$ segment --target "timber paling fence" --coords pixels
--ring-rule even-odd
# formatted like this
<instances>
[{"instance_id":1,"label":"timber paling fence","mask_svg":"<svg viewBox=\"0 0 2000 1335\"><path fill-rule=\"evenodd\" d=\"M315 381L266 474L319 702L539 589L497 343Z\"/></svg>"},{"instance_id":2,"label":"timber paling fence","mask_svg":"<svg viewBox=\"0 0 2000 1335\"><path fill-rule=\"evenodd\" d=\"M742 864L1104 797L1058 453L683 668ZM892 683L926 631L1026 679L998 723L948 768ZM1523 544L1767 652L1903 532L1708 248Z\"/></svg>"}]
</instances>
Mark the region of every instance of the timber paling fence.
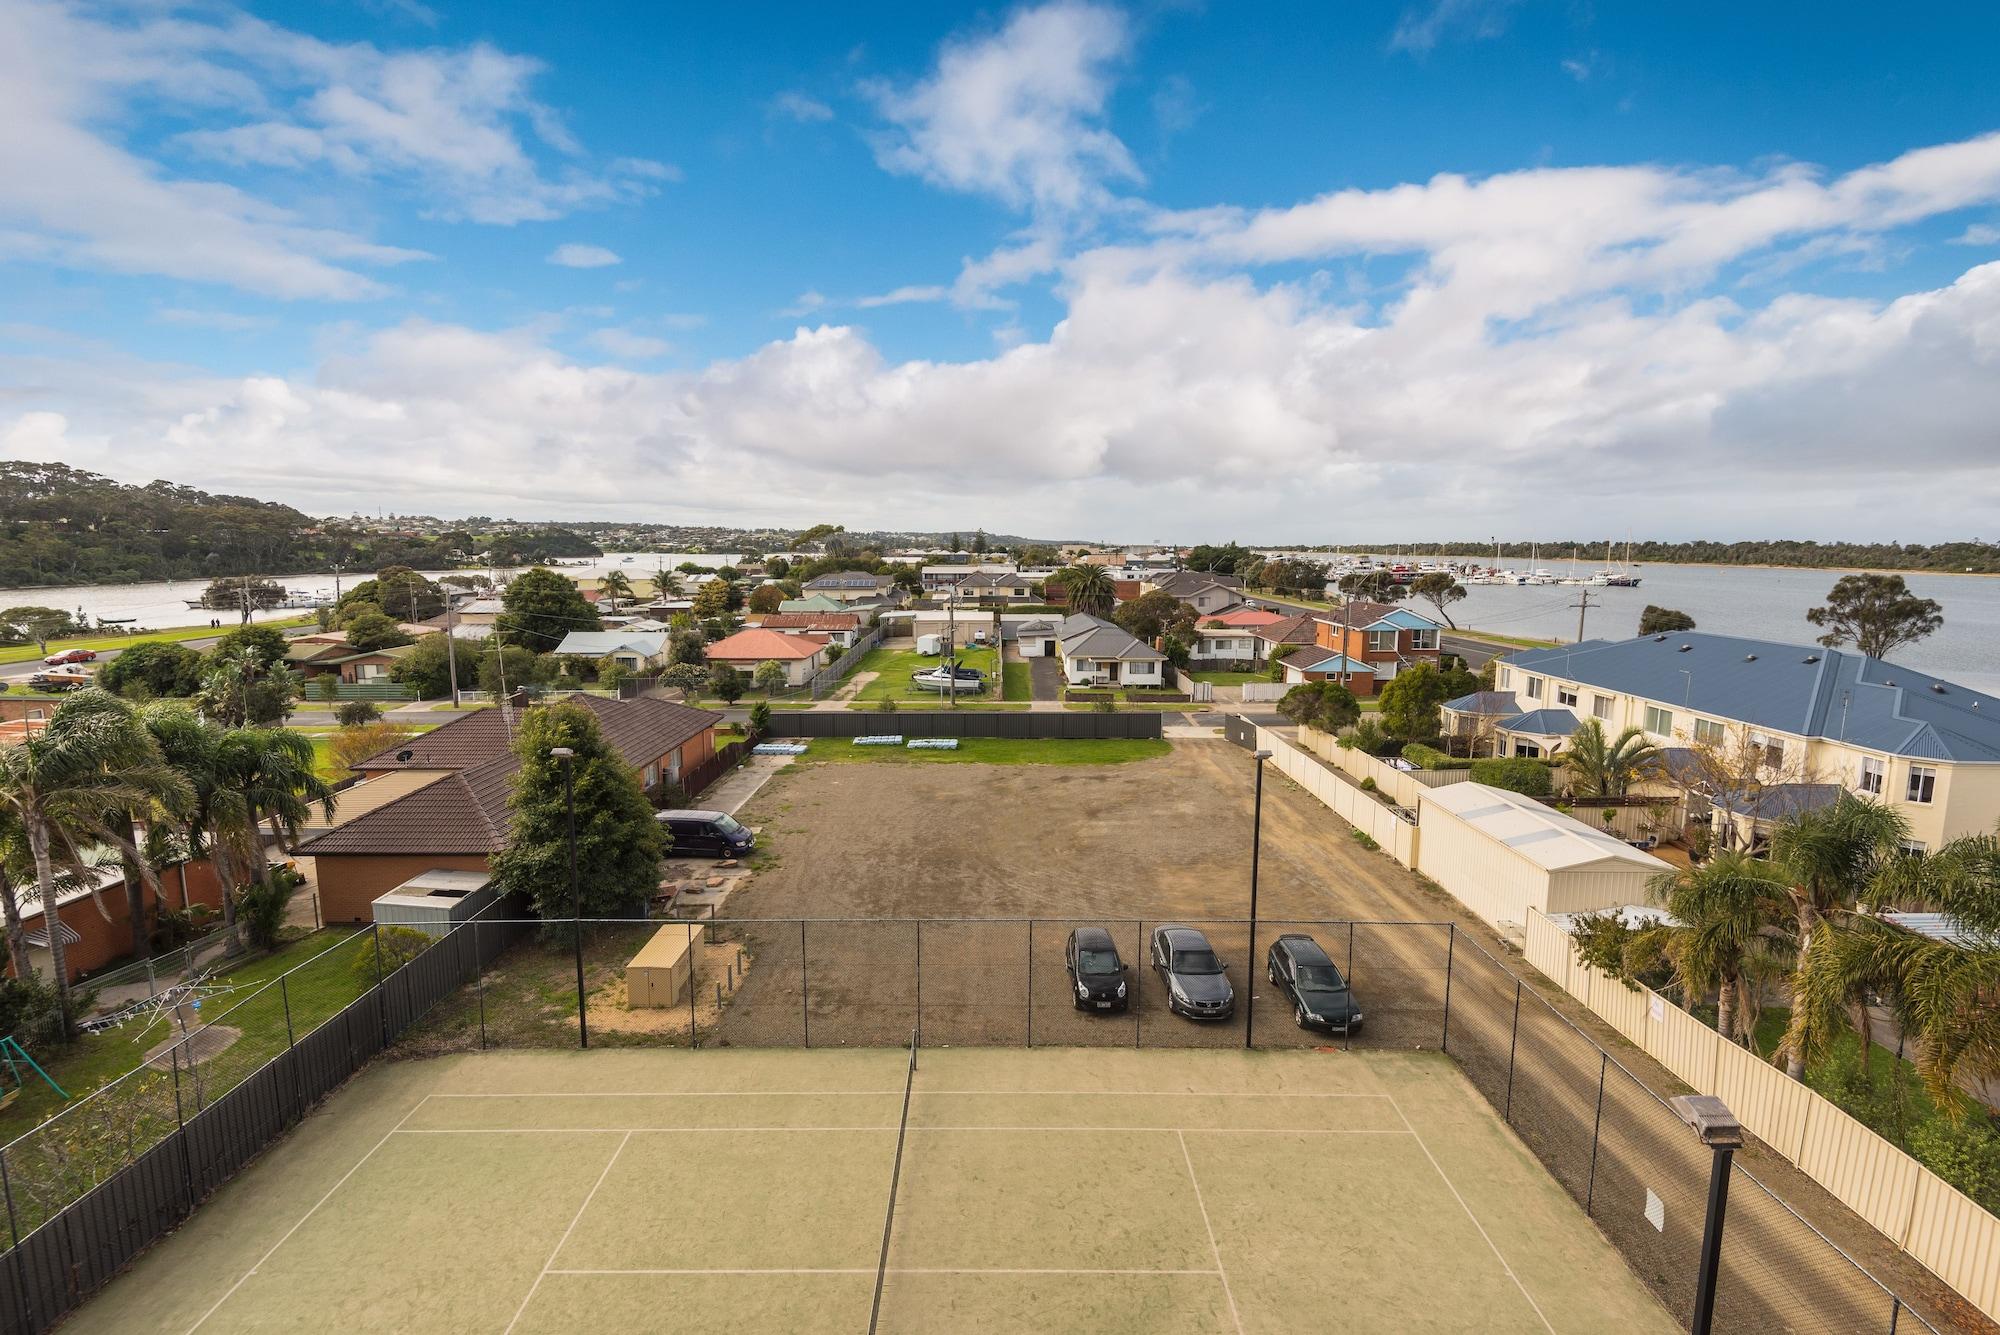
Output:
<instances>
[{"instance_id":1,"label":"timber paling fence","mask_svg":"<svg viewBox=\"0 0 2000 1335\"><path fill-rule=\"evenodd\" d=\"M1168 1012L1164 982L1146 968L1153 920L593 920L581 924L591 989L590 1046L896 1047L918 1045L1322 1048L1444 1051L1679 1321L1691 1316L1711 1157L1663 1100L1470 936L1449 923L1275 920L1177 920L1204 931L1223 961L1238 1001L1230 1020L1198 1024ZM575 1004L552 1012L542 998L571 986L568 935L489 912L332 1006L305 971L338 964L351 979L382 939L367 930L239 1002L214 1021L245 1036L214 1057L176 1046L127 1081L145 1086L111 1099L100 1093L0 1151L0 1179L17 1245L0 1261L0 1320L18 1331L46 1331L376 1054L403 1036L407 1053L576 1047L583 1039ZM1724 1239L1714 1329L1751 1335L1774 1330L1873 1333L1936 1329L1737 1164ZM1265 980L1263 952L1279 933L1311 934L1346 973L1366 1020L1353 1034L1299 1029L1289 1000ZM1126 1011L1107 1015L1079 1010L1065 966L1067 934L1081 925L1109 929L1128 967ZM642 1011L616 1006L624 964L652 939L686 933L686 954L663 1007ZM258 1063L226 1067L230 1054L255 1045Z\"/></svg>"},{"instance_id":2,"label":"timber paling fence","mask_svg":"<svg viewBox=\"0 0 2000 1335\"><path fill-rule=\"evenodd\" d=\"M1092 711L1043 712L948 709L911 711L773 711L767 736L774 738L847 738L898 733L910 737L961 737L1023 739L1157 739L1163 736L1163 714L1157 711L1103 713Z\"/></svg>"}]
</instances>

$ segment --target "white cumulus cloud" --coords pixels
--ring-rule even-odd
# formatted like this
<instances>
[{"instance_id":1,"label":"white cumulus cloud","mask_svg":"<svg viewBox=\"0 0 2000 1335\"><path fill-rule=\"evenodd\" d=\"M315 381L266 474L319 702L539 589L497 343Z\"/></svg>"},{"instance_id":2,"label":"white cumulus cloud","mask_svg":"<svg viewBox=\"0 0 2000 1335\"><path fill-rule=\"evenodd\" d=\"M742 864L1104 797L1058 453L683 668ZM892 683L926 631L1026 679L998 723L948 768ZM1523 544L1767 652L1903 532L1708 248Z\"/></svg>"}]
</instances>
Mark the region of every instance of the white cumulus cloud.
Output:
<instances>
[{"instance_id":1,"label":"white cumulus cloud","mask_svg":"<svg viewBox=\"0 0 2000 1335\"><path fill-rule=\"evenodd\" d=\"M586 269L614 266L622 262L619 255L605 247L582 243L567 243L557 246L547 258L549 263L564 267Z\"/></svg>"}]
</instances>

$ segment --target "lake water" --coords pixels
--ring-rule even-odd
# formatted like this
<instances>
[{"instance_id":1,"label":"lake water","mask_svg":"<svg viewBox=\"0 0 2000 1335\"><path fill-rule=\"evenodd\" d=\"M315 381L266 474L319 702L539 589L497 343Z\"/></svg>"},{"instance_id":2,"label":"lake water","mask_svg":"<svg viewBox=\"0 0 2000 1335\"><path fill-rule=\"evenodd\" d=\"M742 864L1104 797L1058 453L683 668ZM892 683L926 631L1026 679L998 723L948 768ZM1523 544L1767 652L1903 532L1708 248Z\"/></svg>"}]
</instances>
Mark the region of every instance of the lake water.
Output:
<instances>
[{"instance_id":1,"label":"lake water","mask_svg":"<svg viewBox=\"0 0 2000 1335\"><path fill-rule=\"evenodd\" d=\"M203 625L212 617L220 617L226 626L237 624L236 614L187 608L186 600L200 598L210 581L204 579L113 585L0 589L0 606L37 605L81 612L93 619L136 618L135 626L156 629ZM737 554L641 553L614 552L590 561L558 566L567 573L597 576L617 567L635 579L649 576L663 565L671 568L687 561L713 567L737 564ZM282 574L269 577L289 590L332 595L337 579L331 572ZM338 579L343 590L370 576L365 572L348 572ZM283 619L299 613L275 609L256 613L255 620ZM488 572L498 577L516 574L526 567L500 567ZM424 571L429 578L453 572Z\"/></svg>"},{"instance_id":2,"label":"lake water","mask_svg":"<svg viewBox=\"0 0 2000 1335\"><path fill-rule=\"evenodd\" d=\"M1459 626L1502 634L1573 641L1577 636L1580 595L1590 594L1584 638L1626 638L1635 634L1640 613L1648 603L1687 612L1702 630L1811 645L1821 631L1806 620L1806 610L1821 604L1842 572L1822 569L1785 569L1647 564L1633 569L1643 582L1639 588L1552 586L1469 586L1466 599L1451 606L1450 615ZM1910 574L1905 577L1912 592L1941 603L1944 622L1937 634L1895 653L1893 660L1976 689L2000 694L2000 576ZM1560 576L1568 573L1567 563L1543 562Z\"/></svg>"},{"instance_id":3,"label":"lake water","mask_svg":"<svg viewBox=\"0 0 2000 1335\"><path fill-rule=\"evenodd\" d=\"M1649 603L1686 611L1704 630L1809 644L1818 632L1804 619L1807 608L1821 604L1841 571L1648 564L1635 568L1643 580L1640 588L1472 586L1450 614L1461 627L1536 638L1576 639L1579 596L1591 595L1584 636L1619 638L1634 635L1641 610ZM1906 577L1912 590L1943 605L1944 625L1936 635L1895 655L1897 661L1977 689L2000 694L2000 576L1914 574ZM203 624L210 614L186 608L184 600L201 596L206 580L0 591L0 606L26 603L82 610L92 617L136 617L138 625L156 629ZM615 552L590 562L559 567L571 573L597 575L616 568L635 578L688 561L713 566L735 564L736 554L640 553ZM332 593L333 575L296 573L272 577L289 589ZM1568 574L1566 562L1543 562L1558 574ZM351 573L341 578L344 589L367 575ZM294 614L275 610L258 616L266 620ZM503 568L496 575L516 574L519 568Z\"/></svg>"}]
</instances>

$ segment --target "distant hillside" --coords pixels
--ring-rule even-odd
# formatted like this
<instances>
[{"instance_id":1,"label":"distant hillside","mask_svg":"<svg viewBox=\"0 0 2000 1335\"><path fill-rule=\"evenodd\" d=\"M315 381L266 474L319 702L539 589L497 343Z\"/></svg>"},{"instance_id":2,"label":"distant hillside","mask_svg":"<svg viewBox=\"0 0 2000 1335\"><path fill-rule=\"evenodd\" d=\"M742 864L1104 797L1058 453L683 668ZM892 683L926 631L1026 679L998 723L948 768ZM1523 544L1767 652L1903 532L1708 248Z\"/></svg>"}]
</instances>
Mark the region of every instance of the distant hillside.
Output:
<instances>
[{"instance_id":1,"label":"distant hillside","mask_svg":"<svg viewBox=\"0 0 2000 1335\"><path fill-rule=\"evenodd\" d=\"M597 546L563 527L506 535L490 543L474 532L449 531L433 536L365 533L340 524L317 521L288 506L247 497L213 494L163 481L137 486L51 462L0 461L0 588L98 584L330 569L336 562L350 570L370 571L394 564L440 569L465 564L490 546L502 564L598 554Z\"/></svg>"},{"instance_id":2,"label":"distant hillside","mask_svg":"<svg viewBox=\"0 0 2000 1335\"><path fill-rule=\"evenodd\" d=\"M1630 542L1630 557L1637 562L1680 564L1754 565L1812 568L1843 568L1946 573L2000 573L2000 544L1969 540L1922 544L1827 542L1779 539L1734 541ZM1586 561L1601 562L1606 552L1605 539L1502 543L1500 549L1501 560L1526 560L1536 551L1545 564L1567 559L1573 549ZM1438 554L1492 558L1495 549L1491 541L1350 545L1347 550L1386 555L1434 556ZM1610 544L1613 561L1625 559L1627 543L1620 539Z\"/></svg>"}]
</instances>

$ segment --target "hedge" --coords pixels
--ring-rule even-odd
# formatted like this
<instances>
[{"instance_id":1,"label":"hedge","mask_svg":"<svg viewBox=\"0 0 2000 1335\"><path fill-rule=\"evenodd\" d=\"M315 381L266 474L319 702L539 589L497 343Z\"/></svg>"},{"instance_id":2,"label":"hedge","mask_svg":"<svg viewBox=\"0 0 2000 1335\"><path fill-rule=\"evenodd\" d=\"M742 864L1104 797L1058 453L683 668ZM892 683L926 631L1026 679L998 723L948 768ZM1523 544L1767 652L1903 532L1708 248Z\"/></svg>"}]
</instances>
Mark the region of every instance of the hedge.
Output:
<instances>
[{"instance_id":1,"label":"hedge","mask_svg":"<svg viewBox=\"0 0 2000 1335\"><path fill-rule=\"evenodd\" d=\"M1537 797L1550 795L1554 789L1549 766L1539 760L1523 757L1475 760L1469 768L1472 781Z\"/></svg>"},{"instance_id":2,"label":"hedge","mask_svg":"<svg viewBox=\"0 0 2000 1335\"><path fill-rule=\"evenodd\" d=\"M1404 746L1401 751L1402 758L1425 770L1466 769L1468 762L1451 756L1437 748L1421 743L1413 742Z\"/></svg>"}]
</instances>

